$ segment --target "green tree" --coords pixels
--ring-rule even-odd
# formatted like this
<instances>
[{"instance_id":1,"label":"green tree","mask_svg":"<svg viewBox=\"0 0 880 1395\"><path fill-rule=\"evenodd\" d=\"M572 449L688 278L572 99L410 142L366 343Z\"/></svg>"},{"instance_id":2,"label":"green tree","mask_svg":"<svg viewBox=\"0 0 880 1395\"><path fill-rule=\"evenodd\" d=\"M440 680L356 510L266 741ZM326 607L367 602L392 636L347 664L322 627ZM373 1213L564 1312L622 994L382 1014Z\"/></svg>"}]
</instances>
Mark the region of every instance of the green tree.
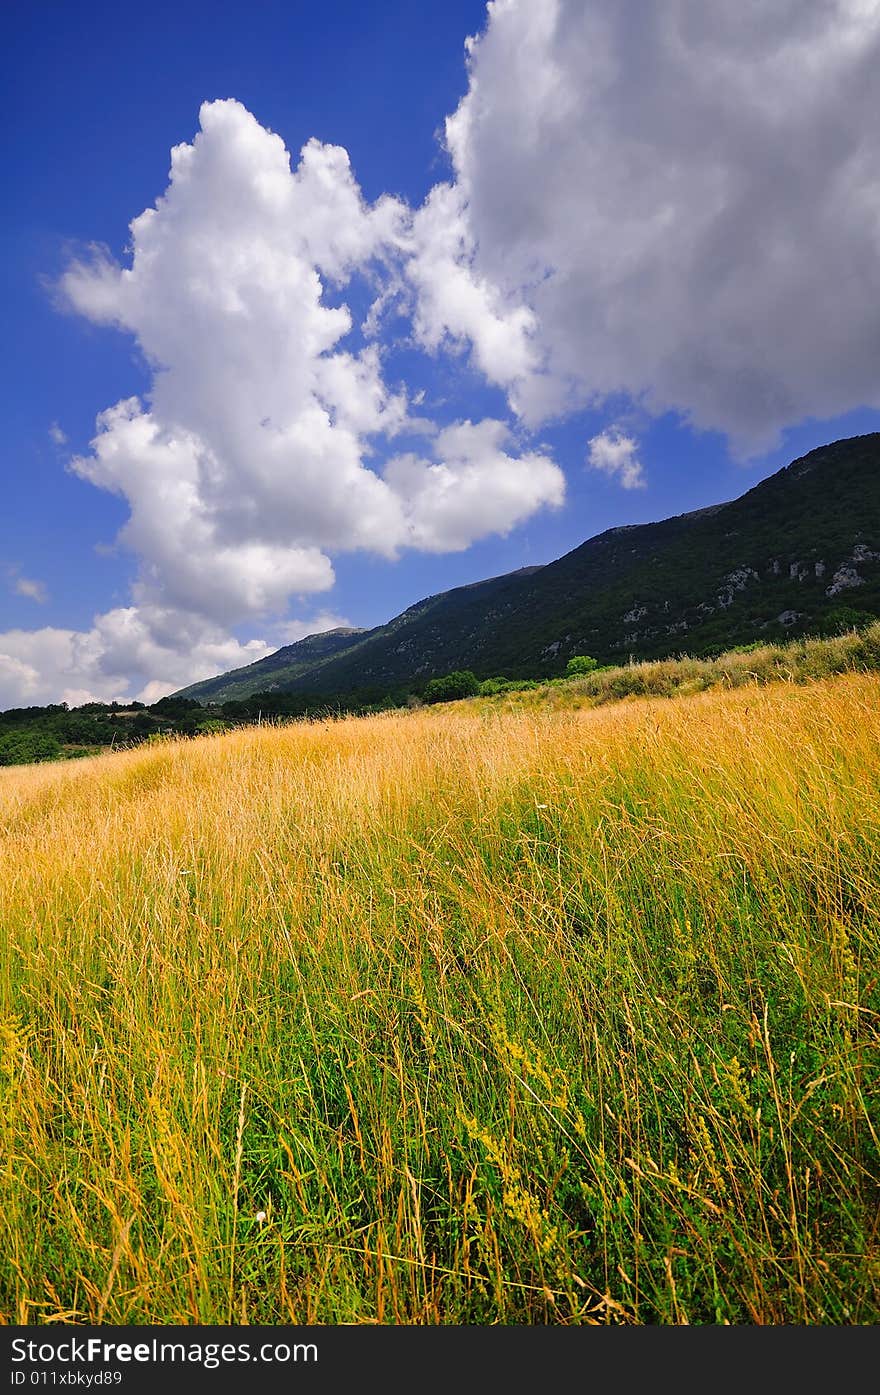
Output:
<instances>
[{"instance_id":1,"label":"green tree","mask_svg":"<svg viewBox=\"0 0 880 1395\"><path fill-rule=\"evenodd\" d=\"M833 608L824 615L818 628L820 633L825 636L834 636L843 634L851 630L863 630L873 623L876 618L873 614L845 605L841 605Z\"/></svg>"},{"instance_id":2,"label":"green tree","mask_svg":"<svg viewBox=\"0 0 880 1395\"><path fill-rule=\"evenodd\" d=\"M51 734L37 730L24 730L0 735L0 765L11 765L26 764L44 760L57 759L61 754L60 744Z\"/></svg>"},{"instance_id":3,"label":"green tree","mask_svg":"<svg viewBox=\"0 0 880 1395\"><path fill-rule=\"evenodd\" d=\"M577 655L569 659L566 668L567 676L572 677L582 676L590 673L598 668L598 660L593 657L585 655Z\"/></svg>"},{"instance_id":4,"label":"green tree","mask_svg":"<svg viewBox=\"0 0 880 1395\"><path fill-rule=\"evenodd\" d=\"M477 695L480 690L480 684L475 674L470 670L452 672L444 676L432 679L426 685L424 696L426 703L446 702Z\"/></svg>"},{"instance_id":5,"label":"green tree","mask_svg":"<svg viewBox=\"0 0 880 1395\"><path fill-rule=\"evenodd\" d=\"M197 729L200 735L210 735L223 734L230 730L229 724L220 719L211 717L200 722Z\"/></svg>"}]
</instances>

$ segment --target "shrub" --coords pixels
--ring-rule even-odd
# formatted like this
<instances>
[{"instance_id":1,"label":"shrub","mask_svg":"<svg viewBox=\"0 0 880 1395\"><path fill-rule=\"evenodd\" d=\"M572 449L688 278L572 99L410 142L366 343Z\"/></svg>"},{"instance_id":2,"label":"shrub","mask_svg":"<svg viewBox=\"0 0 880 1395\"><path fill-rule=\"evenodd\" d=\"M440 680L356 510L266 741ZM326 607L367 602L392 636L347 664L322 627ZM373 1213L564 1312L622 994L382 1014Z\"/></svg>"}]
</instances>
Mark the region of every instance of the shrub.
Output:
<instances>
[{"instance_id":1,"label":"shrub","mask_svg":"<svg viewBox=\"0 0 880 1395\"><path fill-rule=\"evenodd\" d=\"M846 605L840 605L829 610L822 619L819 626L819 633L824 636L835 636L843 634L849 631L860 631L867 628L875 621L876 617L869 613Z\"/></svg>"},{"instance_id":2,"label":"shrub","mask_svg":"<svg viewBox=\"0 0 880 1395\"><path fill-rule=\"evenodd\" d=\"M477 695L480 690L480 683L472 671L455 671L444 676L432 679L426 685L424 696L426 703L446 702Z\"/></svg>"},{"instance_id":3,"label":"shrub","mask_svg":"<svg viewBox=\"0 0 880 1395\"><path fill-rule=\"evenodd\" d=\"M566 668L567 675L573 677L583 676L594 671L598 668L598 661L593 657L585 655L576 655L569 659Z\"/></svg>"},{"instance_id":4,"label":"shrub","mask_svg":"<svg viewBox=\"0 0 880 1395\"><path fill-rule=\"evenodd\" d=\"M0 765L18 765L59 758L61 754L61 746L52 734L35 730L18 731L0 736Z\"/></svg>"},{"instance_id":5,"label":"shrub","mask_svg":"<svg viewBox=\"0 0 880 1395\"><path fill-rule=\"evenodd\" d=\"M547 680L522 679L507 679L500 676L480 681L479 688L479 696L493 696L504 693L519 692L528 690L543 686Z\"/></svg>"}]
</instances>

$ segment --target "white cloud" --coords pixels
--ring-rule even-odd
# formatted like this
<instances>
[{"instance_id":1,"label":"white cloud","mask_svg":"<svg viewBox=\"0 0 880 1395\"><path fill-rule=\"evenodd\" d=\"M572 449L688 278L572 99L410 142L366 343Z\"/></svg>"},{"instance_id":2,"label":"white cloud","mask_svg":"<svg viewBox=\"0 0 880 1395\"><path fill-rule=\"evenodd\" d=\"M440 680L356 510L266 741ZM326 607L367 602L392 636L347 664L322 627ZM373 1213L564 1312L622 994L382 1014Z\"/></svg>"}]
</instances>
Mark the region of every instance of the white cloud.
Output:
<instances>
[{"instance_id":1,"label":"white cloud","mask_svg":"<svg viewBox=\"0 0 880 1395\"><path fill-rule=\"evenodd\" d=\"M415 217L406 274L416 293L414 332L417 343L431 352L443 346L461 351L470 341L476 365L489 381L507 389L515 406L520 383L536 371L537 363L533 337L536 325L534 313L521 303L508 304L499 285L480 276L474 269L474 246L466 209L459 190L448 184L436 185Z\"/></svg>"},{"instance_id":2,"label":"white cloud","mask_svg":"<svg viewBox=\"0 0 880 1395\"><path fill-rule=\"evenodd\" d=\"M406 400L385 387L375 346L357 354L339 346L353 325L348 308L324 304L322 276L341 284L376 258L394 254L406 211L391 198L364 205L344 151L309 141L294 172L283 143L235 101L204 104L199 135L174 150L167 193L132 223L132 265L124 270L99 253L67 270L61 285L72 306L95 321L115 324L134 333L155 371L149 405L132 398L101 413L91 456L74 460L73 469L96 484L124 494L132 512L121 539L143 559L135 600L191 610L225 623L284 609L289 595L329 589L334 573L326 550L360 546L392 554L402 529L399 504L364 460L366 435L399 431L406 419Z\"/></svg>"},{"instance_id":3,"label":"white cloud","mask_svg":"<svg viewBox=\"0 0 880 1395\"><path fill-rule=\"evenodd\" d=\"M279 645L289 645L311 636L340 628L352 628L350 621L344 617L329 611L321 611L312 620L296 620L282 623L274 628L272 637L277 639Z\"/></svg>"},{"instance_id":4,"label":"white cloud","mask_svg":"<svg viewBox=\"0 0 880 1395\"><path fill-rule=\"evenodd\" d=\"M13 565L8 567L7 571L12 589L17 594L41 604L45 604L48 600L48 590L44 582L20 574L18 567Z\"/></svg>"},{"instance_id":5,"label":"white cloud","mask_svg":"<svg viewBox=\"0 0 880 1395\"><path fill-rule=\"evenodd\" d=\"M44 582L22 576L16 579L14 587L16 593L42 604L46 603L48 599L48 592Z\"/></svg>"},{"instance_id":6,"label":"white cloud","mask_svg":"<svg viewBox=\"0 0 880 1395\"><path fill-rule=\"evenodd\" d=\"M588 445L588 463L591 467L618 479L623 488L629 490L644 487L646 483L641 462L638 457L638 441L614 425L589 440Z\"/></svg>"},{"instance_id":7,"label":"white cloud","mask_svg":"<svg viewBox=\"0 0 880 1395\"><path fill-rule=\"evenodd\" d=\"M41 689L41 677L37 669L23 660L0 650L0 710L10 707L22 705L31 705L30 698ZM53 697L52 701L58 700Z\"/></svg>"},{"instance_id":8,"label":"white cloud","mask_svg":"<svg viewBox=\"0 0 880 1395\"><path fill-rule=\"evenodd\" d=\"M459 422L441 431L432 442L433 462L410 453L394 457L385 468L385 478L404 502L411 544L429 552L461 551L477 539L495 531L505 534L540 508L561 506L566 489L563 473L546 455L531 452L515 457L504 451L510 432L503 422L485 419L479 423Z\"/></svg>"},{"instance_id":9,"label":"white cloud","mask_svg":"<svg viewBox=\"0 0 880 1395\"><path fill-rule=\"evenodd\" d=\"M383 469L390 442L403 431L431 438L435 423L410 415L405 390L387 386L377 344L359 349L349 338L353 316L338 297L355 275L372 284L375 300L366 329L376 329L384 305L399 299L402 261L414 248L411 210L389 196L365 203L344 150L310 140L293 170L284 144L235 100L205 103L194 142L173 148L168 190L131 224L131 265L121 267L100 246L68 268L59 287L69 306L96 323L113 325L134 335L153 372L149 396L122 400L100 413L90 453L69 464L80 477L124 497L130 513L119 540L140 558L131 604L96 618L90 631L45 630L0 636L10 692L30 686L45 699L60 690L106 694L162 691L261 656L269 647L260 639L245 650L227 632L237 622L258 620L267 635L301 636L321 628L321 621L280 620L292 599L327 592L335 583L331 553L361 548L394 559L402 548L457 549L492 532L506 532L536 509L562 499L562 475L546 456L500 449L505 430L498 422L466 423L440 434L435 460L395 459ZM459 295L455 335L476 335L479 360L488 373L509 339L504 382L532 366L525 344L532 317L519 307L508 312L490 286L474 310L469 285L455 283L456 248L440 247L431 226L438 193L419 216L420 240ZM480 328L483 309L498 316L495 331ZM428 344L433 332L424 308L419 332Z\"/></svg>"},{"instance_id":10,"label":"white cloud","mask_svg":"<svg viewBox=\"0 0 880 1395\"><path fill-rule=\"evenodd\" d=\"M54 444L61 446L67 444L68 438L63 430L56 421L50 425L48 433Z\"/></svg>"},{"instance_id":11,"label":"white cloud","mask_svg":"<svg viewBox=\"0 0 880 1395\"><path fill-rule=\"evenodd\" d=\"M880 109L880 0L713 0L673 0L654 6L621 5L615 0L495 0L485 34L469 44L470 89L446 127L456 181L435 191L419 218L435 221L410 273L420 290L417 324L426 343L467 335L487 377L510 388L512 402L529 422L624 391L654 412L675 407L700 427L721 429L745 452L769 446L781 428L806 416L831 417L859 405L880 406L876 361L880 330L880 299L866 290L876 284L880 238L880 148L875 137Z\"/></svg>"},{"instance_id":12,"label":"white cloud","mask_svg":"<svg viewBox=\"0 0 880 1395\"><path fill-rule=\"evenodd\" d=\"M342 345L353 324L347 307L326 305L322 277L339 285L397 259L410 242L408 209L390 197L365 205L343 150L309 141L294 172L283 144L236 101L219 101L202 106L200 134L173 150L169 190L132 224L132 266L122 270L101 253L70 267L61 284L71 304L93 320L116 324L134 333L155 370L149 406L132 397L101 413L91 455L74 460L73 467L83 478L124 495L132 512L121 539L143 559L135 601L193 611L220 623L282 612L290 595L326 591L334 581L329 552L362 548L393 558L404 546L438 547L407 496L395 487L396 472L371 469L372 438L392 438L405 428L425 431L431 424L409 419L405 393L388 389L375 343L356 353ZM481 505L479 535L511 527L508 494L495 483ZM544 503L539 483L523 484L526 460L504 455L518 499ZM447 490L473 489L473 474L451 472Z\"/></svg>"},{"instance_id":13,"label":"white cloud","mask_svg":"<svg viewBox=\"0 0 880 1395\"><path fill-rule=\"evenodd\" d=\"M243 644L196 616L146 607L118 608L97 617L90 631L45 627L36 631L14 630L0 634L0 708L65 701L74 706L89 700L138 699L150 702L191 682L251 663L271 652L273 647L259 640Z\"/></svg>"}]
</instances>

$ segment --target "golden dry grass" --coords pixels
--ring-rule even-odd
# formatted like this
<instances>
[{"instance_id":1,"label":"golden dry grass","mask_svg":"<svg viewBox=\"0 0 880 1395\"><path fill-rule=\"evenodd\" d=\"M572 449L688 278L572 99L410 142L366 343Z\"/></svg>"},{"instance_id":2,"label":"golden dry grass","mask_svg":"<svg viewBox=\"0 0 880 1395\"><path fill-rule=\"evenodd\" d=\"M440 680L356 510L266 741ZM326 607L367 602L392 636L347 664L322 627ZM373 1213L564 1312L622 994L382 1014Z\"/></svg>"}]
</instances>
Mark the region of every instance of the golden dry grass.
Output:
<instances>
[{"instance_id":1,"label":"golden dry grass","mask_svg":"<svg viewBox=\"0 0 880 1395\"><path fill-rule=\"evenodd\" d=\"M877 946L880 900L880 680L856 674L800 688L784 685L571 712L467 706L241 732L76 762L0 771L0 1089L3 1093L0 1311L16 1322L871 1322L878 1321Z\"/></svg>"}]
</instances>

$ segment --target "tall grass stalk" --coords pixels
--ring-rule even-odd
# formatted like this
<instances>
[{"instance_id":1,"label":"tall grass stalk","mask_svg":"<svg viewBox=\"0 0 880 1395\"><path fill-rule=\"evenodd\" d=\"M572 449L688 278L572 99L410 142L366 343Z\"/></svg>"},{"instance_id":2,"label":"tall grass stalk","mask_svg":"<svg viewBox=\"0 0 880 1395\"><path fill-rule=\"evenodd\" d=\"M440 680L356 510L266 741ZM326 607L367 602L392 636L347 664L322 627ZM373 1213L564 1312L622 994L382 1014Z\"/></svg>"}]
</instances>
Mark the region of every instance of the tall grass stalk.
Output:
<instances>
[{"instance_id":1,"label":"tall grass stalk","mask_svg":"<svg viewBox=\"0 0 880 1395\"><path fill-rule=\"evenodd\" d=\"M141 1323L865 1323L878 1321L878 1093L880 870L880 680L855 674L800 687L786 684L576 711L494 710L486 704L239 732L58 765L0 771L0 1310L6 1321Z\"/></svg>"}]
</instances>

